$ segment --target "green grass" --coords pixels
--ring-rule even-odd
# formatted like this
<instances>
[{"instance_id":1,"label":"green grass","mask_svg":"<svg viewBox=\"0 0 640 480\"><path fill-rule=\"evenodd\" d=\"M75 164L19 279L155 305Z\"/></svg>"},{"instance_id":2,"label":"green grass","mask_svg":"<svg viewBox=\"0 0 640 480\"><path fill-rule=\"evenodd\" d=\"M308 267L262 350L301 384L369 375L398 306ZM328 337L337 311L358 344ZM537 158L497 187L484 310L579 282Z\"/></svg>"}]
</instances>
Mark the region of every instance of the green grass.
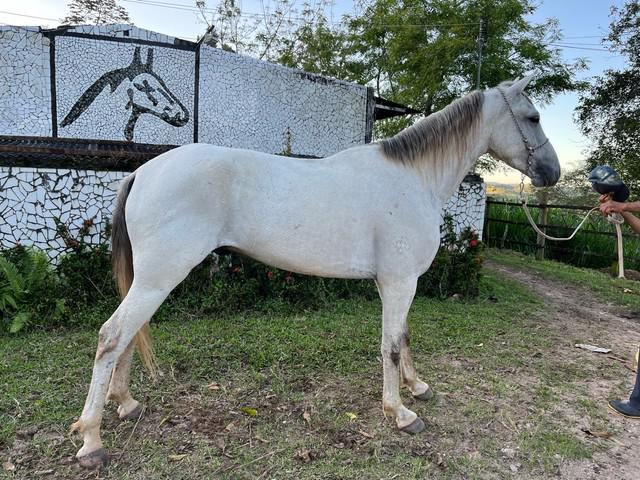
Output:
<instances>
[{"instance_id":1,"label":"green grass","mask_svg":"<svg viewBox=\"0 0 640 480\"><path fill-rule=\"evenodd\" d=\"M610 274L596 270L579 268L558 261L550 260L537 261L531 256L508 250L489 249L485 252L487 258L508 266L534 271L548 278L562 282L574 284L583 288L587 287L603 300L622 306L640 310L640 284L636 281L632 280L612 278Z\"/></svg>"},{"instance_id":2,"label":"green grass","mask_svg":"<svg viewBox=\"0 0 640 480\"><path fill-rule=\"evenodd\" d=\"M545 258L555 259L580 267L600 268L609 266L616 260L616 237L596 234L589 231L616 233L614 226L606 221L598 212L594 212L572 240L560 242L547 241L545 247ZM521 206L490 204L489 218L524 223L522 224L507 224L489 220L484 235L489 238L488 246L512 249L528 254L535 254L537 234L530 225ZM580 223L587 212L550 208L548 216L546 234L558 237L568 237ZM640 242L637 237L624 237L624 249L628 268L640 269ZM534 221L538 219L539 212L538 208L530 208ZM630 229L623 225L623 233L629 233ZM562 226L569 228L558 228Z\"/></svg>"},{"instance_id":3,"label":"green grass","mask_svg":"<svg viewBox=\"0 0 640 480\"><path fill-rule=\"evenodd\" d=\"M559 369L561 359L530 354L550 348L556 340L552 331L538 328L534 318L543 307L540 301L523 287L488 271L482 279L480 299L470 303L416 298L410 314L411 337L416 367L438 393L437 401L419 402L403 394L407 406L415 410L428 424L425 433L411 437L396 431L381 413L380 316L379 301L342 301L320 312L246 314L222 318L190 318L186 313L152 326L163 376L155 385L140 373L139 364L134 365L132 391L149 409L138 425L119 422L108 405L103 422L103 439L112 456L112 464L103 474L109 478L298 478L302 479L341 478L476 478L491 470L501 478L510 475L510 462L519 461L525 474L544 476L558 466L559 458L582 458L590 456L594 448L573 435L569 426L545 410L553 397L579 383L587 366L577 367L563 386L556 377L539 373ZM82 475L72 458L80 440L66 431L81 411L88 386L97 337L96 328L33 333L0 341L0 460L12 459L20 476L31 479L37 471L53 469L57 478L74 478ZM505 460L499 450L507 444L518 448L518 459ZM38 431L30 440L16 440L16 434L34 426ZM257 417L242 413L243 406L257 410ZM524 418L531 428L511 427ZM219 390L207 387L213 383L220 384Z\"/></svg>"}]
</instances>

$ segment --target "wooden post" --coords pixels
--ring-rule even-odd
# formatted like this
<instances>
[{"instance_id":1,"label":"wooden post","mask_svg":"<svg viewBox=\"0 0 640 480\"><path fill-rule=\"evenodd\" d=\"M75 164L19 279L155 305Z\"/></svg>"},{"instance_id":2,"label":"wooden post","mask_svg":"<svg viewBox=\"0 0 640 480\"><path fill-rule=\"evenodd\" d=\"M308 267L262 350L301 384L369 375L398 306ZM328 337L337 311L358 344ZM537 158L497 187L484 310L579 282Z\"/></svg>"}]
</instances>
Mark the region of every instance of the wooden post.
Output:
<instances>
[{"instance_id":1,"label":"wooden post","mask_svg":"<svg viewBox=\"0 0 640 480\"><path fill-rule=\"evenodd\" d=\"M490 211L491 201L489 198L486 198L485 203L485 210L483 222L482 240L487 246L489 241L488 234L488 228Z\"/></svg>"},{"instance_id":2,"label":"wooden post","mask_svg":"<svg viewBox=\"0 0 640 480\"><path fill-rule=\"evenodd\" d=\"M546 229L545 225L547 224L548 212L547 202L548 200L548 191L545 189L538 191L537 195L539 204L544 205L539 211L538 226L542 232L546 233ZM544 258L545 244L546 238L538 233L536 243L537 247L535 256L537 260L543 260Z\"/></svg>"}]
</instances>

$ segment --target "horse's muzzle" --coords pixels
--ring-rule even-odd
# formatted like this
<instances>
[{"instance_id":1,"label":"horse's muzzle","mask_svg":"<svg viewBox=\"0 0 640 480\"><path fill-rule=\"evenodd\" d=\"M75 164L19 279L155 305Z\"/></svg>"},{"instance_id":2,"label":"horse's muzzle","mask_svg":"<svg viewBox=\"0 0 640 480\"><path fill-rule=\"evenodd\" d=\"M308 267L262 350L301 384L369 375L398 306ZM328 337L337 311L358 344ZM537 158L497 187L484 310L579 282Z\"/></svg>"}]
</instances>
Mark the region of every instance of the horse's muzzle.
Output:
<instances>
[{"instance_id":1,"label":"horse's muzzle","mask_svg":"<svg viewBox=\"0 0 640 480\"><path fill-rule=\"evenodd\" d=\"M555 167L548 167L536 168L531 176L531 182L534 186L539 187L544 187L551 186L555 185L558 181L560 177L561 172L559 166Z\"/></svg>"}]
</instances>

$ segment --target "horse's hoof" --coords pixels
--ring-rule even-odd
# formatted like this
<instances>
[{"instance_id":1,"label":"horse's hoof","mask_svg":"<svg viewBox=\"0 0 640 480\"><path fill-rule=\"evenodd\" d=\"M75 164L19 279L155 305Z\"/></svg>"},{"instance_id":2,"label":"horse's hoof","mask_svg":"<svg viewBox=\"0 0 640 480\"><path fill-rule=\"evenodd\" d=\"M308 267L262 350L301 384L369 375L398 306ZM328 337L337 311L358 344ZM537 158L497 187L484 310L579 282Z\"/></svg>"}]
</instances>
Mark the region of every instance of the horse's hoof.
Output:
<instances>
[{"instance_id":1,"label":"horse's hoof","mask_svg":"<svg viewBox=\"0 0 640 480\"><path fill-rule=\"evenodd\" d=\"M415 399L426 401L431 399L434 397L434 393L432 389L430 388L429 387L426 391L421 394L417 395L413 395Z\"/></svg>"},{"instance_id":2,"label":"horse's hoof","mask_svg":"<svg viewBox=\"0 0 640 480\"><path fill-rule=\"evenodd\" d=\"M132 411L128 413L123 416L119 416L122 421L137 421L140 417L143 411L143 407L142 404L138 404Z\"/></svg>"},{"instance_id":3,"label":"horse's hoof","mask_svg":"<svg viewBox=\"0 0 640 480\"><path fill-rule=\"evenodd\" d=\"M105 449L101 448L97 450L86 455L77 458L80 465L84 468L93 470L108 466L109 461L109 457Z\"/></svg>"},{"instance_id":4,"label":"horse's hoof","mask_svg":"<svg viewBox=\"0 0 640 480\"><path fill-rule=\"evenodd\" d=\"M425 425L423 421L420 417L417 417L412 423L407 426L400 429L404 432L411 434L417 434L421 432L425 429Z\"/></svg>"}]
</instances>

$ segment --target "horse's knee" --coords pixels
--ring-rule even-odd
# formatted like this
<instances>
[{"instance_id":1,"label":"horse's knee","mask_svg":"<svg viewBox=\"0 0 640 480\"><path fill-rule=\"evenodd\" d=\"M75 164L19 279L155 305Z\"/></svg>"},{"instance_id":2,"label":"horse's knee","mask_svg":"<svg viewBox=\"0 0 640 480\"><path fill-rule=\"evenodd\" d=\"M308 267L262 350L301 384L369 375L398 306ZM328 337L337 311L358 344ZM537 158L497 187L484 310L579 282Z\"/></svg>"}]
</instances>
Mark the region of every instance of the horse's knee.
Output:
<instances>
[{"instance_id":1,"label":"horse's knee","mask_svg":"<svg viewBox=\"0 0 640 480\"><path fill-rule=\"evenodd\" d=\"M111 320L105 322L100 329L99 334L98 347L96 353L96 360L100 360L104 355L115 350L118 346L121 333L120 328Z\"/></svg>"},{"instance_id":2,"label":"horse's knee","mask_svg":"<svg viewBox=\"0 0 640 480\"><path fill-rule=\"evenodd\" d=\"M400 366L401 352L400 342L390 341L392 342L383 342L381 352L383 360L390 360L395 367Z\"/></svg>"}]
</instances>

